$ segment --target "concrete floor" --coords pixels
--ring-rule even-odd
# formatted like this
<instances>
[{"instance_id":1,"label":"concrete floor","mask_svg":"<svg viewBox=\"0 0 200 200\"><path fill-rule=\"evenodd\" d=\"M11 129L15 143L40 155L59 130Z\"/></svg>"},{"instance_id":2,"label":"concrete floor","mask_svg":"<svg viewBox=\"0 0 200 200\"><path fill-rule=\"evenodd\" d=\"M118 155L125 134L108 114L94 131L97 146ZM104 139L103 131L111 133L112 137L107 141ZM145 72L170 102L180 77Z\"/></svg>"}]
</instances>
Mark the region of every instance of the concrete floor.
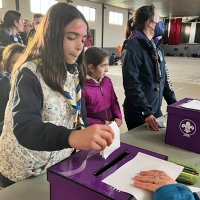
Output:
<instances>
[{"instance_id":1,"label":"concrete floor","mask_svg":"<svg viewBox=\"0 0 200 200\"><path fill-rule=\"evenodd\" d=\"M174 91L175 91L176 96L177 100L184 99L182 98L188 97L198 99L200 99L200 58L170 57L165 57L166 62L169 70L170 75L170 79L172 82ZM119 103L121 107L122 114L123 114L122 103L123 105L124 97L124 91L122 83L122 81L121 66L119 65L117 66L111 66L109 67L109 71L107 74L112 80ZM123 119L123 123L120 129L121 133L123 133L127 131L127 129L125 121ZM167 106L165 100L163 102L162 108L162 112L166 114L166 110Z\"/></svg>"}]
</instances>

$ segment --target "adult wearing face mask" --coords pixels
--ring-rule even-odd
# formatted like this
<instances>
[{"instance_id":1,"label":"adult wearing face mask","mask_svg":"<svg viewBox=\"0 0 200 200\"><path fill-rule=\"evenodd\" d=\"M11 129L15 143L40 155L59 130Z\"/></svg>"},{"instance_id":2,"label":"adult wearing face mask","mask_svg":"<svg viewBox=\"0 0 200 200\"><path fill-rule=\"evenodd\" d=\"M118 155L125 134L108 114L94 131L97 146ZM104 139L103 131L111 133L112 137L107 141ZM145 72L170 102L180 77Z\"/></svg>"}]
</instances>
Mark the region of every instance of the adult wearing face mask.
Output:
<instances>
[{"instance_id":1,"label":"adult wearing face mask","mask_svg":"<svg viewBox=\"0 0 200 200\"><path fill-rule=\"evenodd\" d=\"M128 22L125 31L125 37L126 39L122 48L122 62L123 84L125 92L124 109L125 120L129 130L146 123L148 129L159 130L156 122L156 118L162 116L161 107L163 97L164 97L168 105L176 102L176 100L172 85L169 79L169 75L164 58L164 53L162 47L162 40L160 40L156 37L164 35L165 29L165 25L160 19L159 15L154 6L150 5L151 6L144 6L140 8L135 12L133 17Z\"/></svg>"}]
</instances>

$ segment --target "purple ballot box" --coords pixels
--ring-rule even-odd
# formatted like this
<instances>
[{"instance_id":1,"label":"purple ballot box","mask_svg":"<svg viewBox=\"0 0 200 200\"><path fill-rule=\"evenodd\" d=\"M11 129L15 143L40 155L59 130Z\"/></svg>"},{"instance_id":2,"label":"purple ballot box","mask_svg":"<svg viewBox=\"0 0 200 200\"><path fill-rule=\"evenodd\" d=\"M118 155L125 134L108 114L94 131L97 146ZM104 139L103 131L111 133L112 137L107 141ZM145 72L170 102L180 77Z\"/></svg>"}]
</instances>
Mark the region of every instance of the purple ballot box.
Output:
<instances>
[{"instance_id":1,"label":"purple ballot box","mask_svg":"<svg viewBox=\"0 0 200 200\"><path fill-rule=\"evenodd\" d=\"M81 151L71 156L64 160L49 168L47 172L48 180L50 183L50 192L51 200L103 200L136 200L136 198L130 194L120 191L113 187L102 182L102 180L114 172L123 165L132 159L140 152L162 159L166 159L166 156L162 155L123 143L121 143L121 146L110 155L107 159L103 159L98 152L93 150L89 151ZM121 181L120 179L115 181Z\"/></svg>"},{"instance_id":2,"label":"purple ballot box","mask_svg":"<svg viewBox=\"0 0 200 200\"><path fill-rule=\"evenodd\" d=\"M187 98L185 98L175 103L168 106L167 109L168 113L167 128L165 142L172 145L185 149L198 153L200 153L200 147L199 143L200 139L200 111L194 109L190 109L181 107L182 104L190 101L194 99Z\"/></svg>"}]
</instances>

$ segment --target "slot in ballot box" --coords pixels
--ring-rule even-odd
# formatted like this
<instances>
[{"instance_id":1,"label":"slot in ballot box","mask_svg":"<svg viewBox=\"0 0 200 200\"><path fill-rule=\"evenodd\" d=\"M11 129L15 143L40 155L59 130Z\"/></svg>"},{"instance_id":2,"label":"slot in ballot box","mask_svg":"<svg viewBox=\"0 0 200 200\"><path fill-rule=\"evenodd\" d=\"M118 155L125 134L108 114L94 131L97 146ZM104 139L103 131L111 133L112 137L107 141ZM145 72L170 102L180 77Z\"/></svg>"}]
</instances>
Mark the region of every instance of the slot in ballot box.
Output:
<instances>
[{"instance_id":1,"label":"slot in ballot box","mask_svg":"<svg viewBox=\"0 0 200 200\"><path fill-rule=\"evenodd\" d=\"M51 200L94 200L136 200L136 198L130 194L117 190L109 185L107 185L101 181L114 172L124 164L132 159L140 152L162 159L166 159L166 156L146 150L123 143L121 143L121 146L112 153L107 159L103 159L99 152L93 150L89 151L81 151L71 156L51 167L47 170L48 181L50 182L50 192ZM120 179L115 181L121 181Z\"/></svg>"},{"instance_id":2,"label":"slot in ballot box","mask_svg":"<svg viewBox=\"0 0 200 200\"><path fill-rule=\"evenodd\" d=\"M167 125L165 141L168 144L175 146L192 151L198 153L200 153L200 147L199 143L200 139L200 111L198 110L181 107L181 105L189 102L194 99L189 98L185 98L175 103L168 106L167 109L168 114Z\"/></svg>"}]
</instances>

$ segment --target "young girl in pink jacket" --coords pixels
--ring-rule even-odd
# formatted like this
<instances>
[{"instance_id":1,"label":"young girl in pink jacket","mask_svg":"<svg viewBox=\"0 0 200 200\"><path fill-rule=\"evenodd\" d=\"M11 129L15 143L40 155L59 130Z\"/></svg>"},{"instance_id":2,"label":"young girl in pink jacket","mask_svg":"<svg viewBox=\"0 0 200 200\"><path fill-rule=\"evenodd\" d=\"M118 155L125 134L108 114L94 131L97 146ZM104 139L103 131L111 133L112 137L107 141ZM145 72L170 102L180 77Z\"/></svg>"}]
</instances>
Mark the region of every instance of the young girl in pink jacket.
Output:
<instances>
[{"instance_id":1,"label":"young girl in pink jacket","mask_svg":"<svg viewBox=\"0 0 200 200\"><path fill-rule=\"evenodd\" d=\"M85 51L85 59L88 71L84 88L82 91L82 96L85 102L87 112L87 116L91 125L94 124L110 124L114 120L120 128L122 121L122 116L117 98L112 84L111 79L104 75L108 72L109 55L103 50L99 48L95 47L91 47Z\"/></svg>"}]
</instances>

